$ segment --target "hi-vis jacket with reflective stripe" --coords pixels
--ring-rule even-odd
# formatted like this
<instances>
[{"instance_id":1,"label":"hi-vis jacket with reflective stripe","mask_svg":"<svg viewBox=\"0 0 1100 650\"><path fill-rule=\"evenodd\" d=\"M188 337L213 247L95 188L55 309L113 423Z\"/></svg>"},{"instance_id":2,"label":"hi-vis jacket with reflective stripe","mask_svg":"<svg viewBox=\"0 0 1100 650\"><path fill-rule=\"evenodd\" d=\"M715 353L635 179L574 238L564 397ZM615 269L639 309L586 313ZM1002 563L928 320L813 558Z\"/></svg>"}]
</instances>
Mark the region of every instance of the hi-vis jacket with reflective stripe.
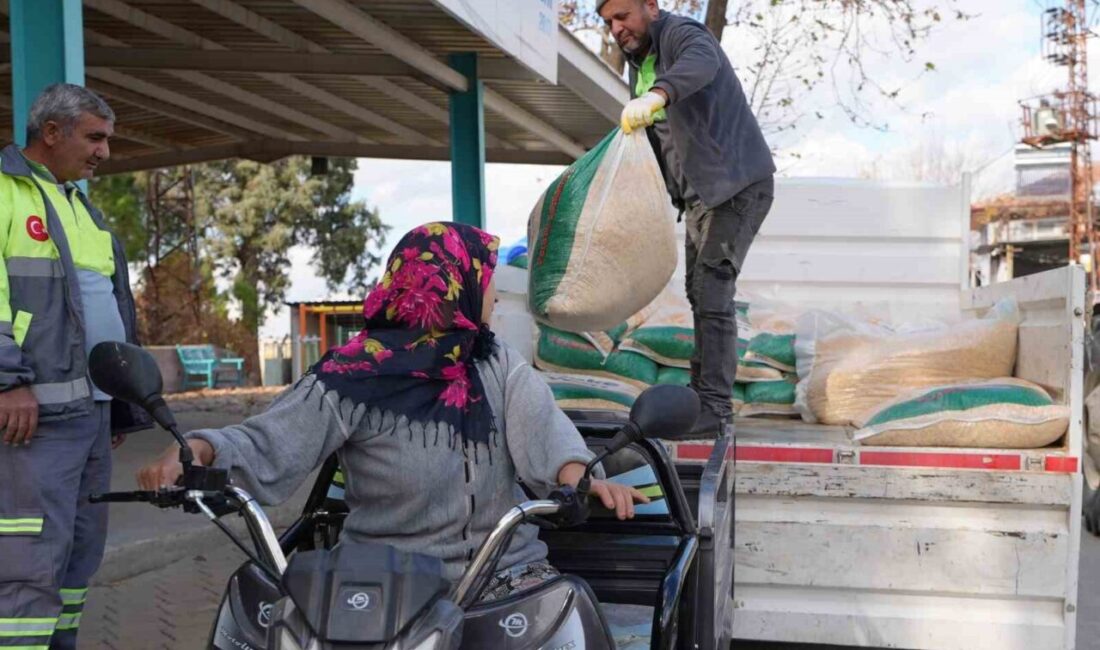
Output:
<instances>
[{"instance_id":1,"label":"hi-vis jacket with reflective stripe","mask_svg":"<svg viewBox=\"0 0 1100 650\"><path fill-rule=\"evenodd\" d=\"M74 246L103 246L113 252L113 286L128 341L136 343L136 314L122 247L105 226L102 216L78 189L72 212L92 221L100 232L88 234L105 239L69 242L72 226L64 221L15 144L0 150L0 254L4 262L0 269L0 391L23 385L30 385L40 405L40 420L62 420L92 412L93 402L87 371L82 304L74 257ZM112 431L119 433L148 427L150 420L142 411L116 400L112 404Z\"/></svg>"}]
</instances>

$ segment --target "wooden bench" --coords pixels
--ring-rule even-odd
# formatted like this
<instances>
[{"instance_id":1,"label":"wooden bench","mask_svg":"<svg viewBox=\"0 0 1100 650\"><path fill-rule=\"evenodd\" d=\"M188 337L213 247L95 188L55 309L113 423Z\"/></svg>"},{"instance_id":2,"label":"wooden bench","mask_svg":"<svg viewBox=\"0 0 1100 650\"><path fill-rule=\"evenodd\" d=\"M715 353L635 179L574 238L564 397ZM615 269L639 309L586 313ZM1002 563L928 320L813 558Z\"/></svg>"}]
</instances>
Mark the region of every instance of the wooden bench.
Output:
<instances>
[{"instance_id":1,"label":"wooden bench","mask_svg":"<svg viewBox=\"0 0 1100 650\"><path fill-rule=\"evenodd\" d=\"M239 386L243 385L244 380L243 365L244 359L233 357L219 357L217 349L211 345L177 345L176 348L183 370L182 390L187 390L193 388L215 388L218 383L219 374L232 373L232 385Z\"/></svg>"}]
</instances>

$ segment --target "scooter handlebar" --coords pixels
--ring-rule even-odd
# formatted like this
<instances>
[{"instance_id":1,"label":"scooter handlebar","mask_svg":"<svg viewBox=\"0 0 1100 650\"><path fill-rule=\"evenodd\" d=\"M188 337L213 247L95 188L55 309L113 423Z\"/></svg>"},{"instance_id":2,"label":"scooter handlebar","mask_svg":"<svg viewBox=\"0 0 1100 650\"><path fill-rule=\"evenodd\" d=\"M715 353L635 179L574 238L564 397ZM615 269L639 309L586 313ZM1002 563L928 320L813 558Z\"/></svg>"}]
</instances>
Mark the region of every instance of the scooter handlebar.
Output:
<instances>
[{"instance_id":1,"label":"scooter handlebar","mask_svg":"<svg viewBox=\"0 0 1100 650\"><path fill-rule=\"evenodd\" d=\"M154 491L129 491L127 492L112 492L93 494L89 497L89 503L126 502L150 502L154 496Z\"/></svg>"},{"instance_id":2,"label":"scooter handlebar","mask_svg":"<svg viewBox=\"0 0 1100 650\"><path fill-rule=\"evenodd\" d=\"M153 491L145 490L104 493L89 495L89 503L108 503L139 502L148 503L160 508L184 507L190 510L194 507L193 503L196 493L216 502L225 500L220 492L188 490L182 487L170 487Z\"/></svg>"}]
</instances>

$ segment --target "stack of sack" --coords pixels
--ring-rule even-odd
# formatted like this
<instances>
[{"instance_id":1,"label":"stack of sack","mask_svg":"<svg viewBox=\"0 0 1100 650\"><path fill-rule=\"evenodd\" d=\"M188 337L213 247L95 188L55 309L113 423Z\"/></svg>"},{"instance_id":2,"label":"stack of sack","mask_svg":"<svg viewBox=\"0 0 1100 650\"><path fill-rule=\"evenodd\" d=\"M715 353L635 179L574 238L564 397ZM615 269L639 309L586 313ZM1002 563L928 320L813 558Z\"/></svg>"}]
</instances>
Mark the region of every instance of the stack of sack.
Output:
<instances>
[{"instance_id":1,"label":"stack of sack","mask_svg":"<svg viewBox=\"0 0 1100 650\"><path fill-rule=\"evenodd\" d=\"M1009 448L1032 448L1050 445L1063 436L1069 425L1069 407L1057 404L1041 386L1014 377L1019 316L1015 303L1007 299L994 306L984 317L951 325L911 325L893 328L822 311L809 311L798 319L795 341L798 381L796 405L805 421L855 427L853 438L864 445Z\"/></svg>"},{"instance_id":2,"label":"stack of sack","mask_svg":"<svg viewBox=\"0 0 1100 650\"><path fill-rule=\"evenodd\" d=\"M790 310L775 307L764 302L737 303L739 364L737 375L738 385L743 387L745 404L738 412L741 417L763 416L793 416L798 414L795 403L797 377L794 341L796 319Z\"/></svg>"},{"instance_id":3,"label":"stack of sack","mask_svg":"<svg viewBox=\"0 0 1100 650\"><path fill-rule=\"evenodd\" d=\"M688 385L690 381L690 363L694 348L693 318L689 302L667 288L656 300L617 326L605 331L572 333L539 323L535 364L543 372L562 408L597 408L626 411L641 391L654 384ZM749 304L738 303L739 331L743 335L738 342L738 379L730 399L736 412L743 416L797 416L795 405L794 319L781 319L771 310L756 310L757 324L752 323Z\"/></svg>"},{"instance_id":4,"label":"stack of sack","mask_svg":"<svg viewBox=\"0 0 1100 650\"><path fill-rule=\"evenodd\" d=\"M816 310L800 314L762 302L739 303L738 380L731 399L738 416L800 416L808 422L849 427L855 440L865 445L941 447L1038 448L1057 442L1069 427L1069 410L1038 385L1013 377L1019 315L1013 302L1000 302L985 317L952 324L912 324L895 327ZM564 408L595 408L626 411L643 388L655 384L687 385L694 342L691 310L684 299L667 290L653 303L617 327L607 331L573 334L541 325L536 361Z\"/></svg>"}]
</instances>

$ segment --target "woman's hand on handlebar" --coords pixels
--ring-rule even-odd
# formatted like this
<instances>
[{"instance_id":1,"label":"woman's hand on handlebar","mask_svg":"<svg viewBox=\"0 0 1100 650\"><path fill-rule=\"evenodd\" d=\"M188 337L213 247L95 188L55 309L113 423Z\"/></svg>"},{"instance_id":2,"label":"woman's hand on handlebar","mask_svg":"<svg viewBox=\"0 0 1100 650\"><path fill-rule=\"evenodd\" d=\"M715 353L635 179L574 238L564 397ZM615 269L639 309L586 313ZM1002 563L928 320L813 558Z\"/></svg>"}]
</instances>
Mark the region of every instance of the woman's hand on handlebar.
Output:
<instances>
[{"instance_id":1,"label":"woman's hand on handlebar","mask_svg":"<svg viewBox=\"0 0 1100 650\"><path fill-rule=\"evenodd\" d=\"M634 488L620 484L597 479L591 479L590 494L598 498L607 509L615 512L619 520L634 518L634 503L649 503L650 499ZM572 462L564 465L558 473L559 483L576 487L584 474L585 464Z\"/></svg>"},{"instance_id":2,"label":"woman's hand on handlebar","mask_svg":"<svg viewBox=\"0 0 1100 650\"><path fill-rule=\"evenodd\" d=\"M591 485L590 494L598 498L607 509L615 511L617 518L621 520L634 518L634 503L649 503L650 499L635 488L598 479L591 479Z\"/></svg>"},{"instance_id":3,"label":"woman's hand on handlebar","mask_svg":"<svg viewBox=\"0 0 1100 650\"><path fill-rule=\"evenodd\" d=\"M157 490L175 485L184 471L179 460L179 453L180 449L178 445L172 445L154 460L143 467L137 472L136 477L139 487L144 490ZM212 463L215 457L214 450L210 444L204 440L195 438L186 440L194 455L194 465L208 465Z\"/></svg>"}]
</instances>

